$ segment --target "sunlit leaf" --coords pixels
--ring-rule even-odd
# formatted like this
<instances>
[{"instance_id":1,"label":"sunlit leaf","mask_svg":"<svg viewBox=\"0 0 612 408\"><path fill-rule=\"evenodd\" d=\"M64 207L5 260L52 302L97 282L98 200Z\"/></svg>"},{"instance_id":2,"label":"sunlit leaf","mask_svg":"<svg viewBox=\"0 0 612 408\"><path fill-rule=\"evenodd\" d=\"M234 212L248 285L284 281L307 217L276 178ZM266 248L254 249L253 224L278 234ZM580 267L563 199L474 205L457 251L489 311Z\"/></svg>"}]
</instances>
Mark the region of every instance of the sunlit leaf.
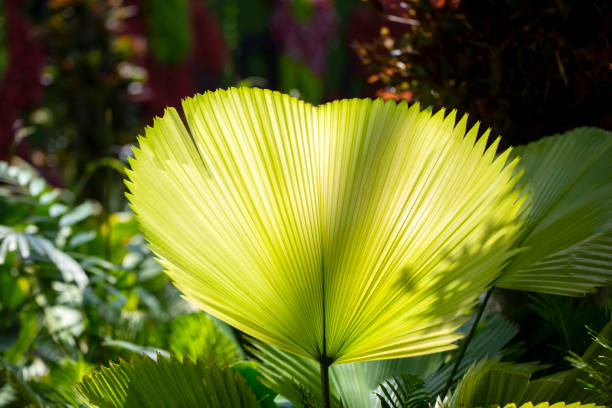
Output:
<instances>
[{"instance_id":1,"label":"sunlit leaf","mask_svg":"<svg viewBox=\"0 0 612 408\"><path fill-rule=\"evenodd\" d=\"M496 157L497 141L487 148L487 136L477 139L477 127L466 133L466 117L455 123L455 113L420 111L418 105L357 99L338 101L315 107L277 92L243 88L197 95L183 103L189 130L173 108L147 130L128 172L129 197L141 227L172 280L191 302L252 336L299 355L318 360L343 362L402 357L446 350L461 336L454 331L466 320L464 315L509 259L520 225L517 221L522 203L513 177L515 162L507 162L508 151Z\"/></svg>"}]
</instances>

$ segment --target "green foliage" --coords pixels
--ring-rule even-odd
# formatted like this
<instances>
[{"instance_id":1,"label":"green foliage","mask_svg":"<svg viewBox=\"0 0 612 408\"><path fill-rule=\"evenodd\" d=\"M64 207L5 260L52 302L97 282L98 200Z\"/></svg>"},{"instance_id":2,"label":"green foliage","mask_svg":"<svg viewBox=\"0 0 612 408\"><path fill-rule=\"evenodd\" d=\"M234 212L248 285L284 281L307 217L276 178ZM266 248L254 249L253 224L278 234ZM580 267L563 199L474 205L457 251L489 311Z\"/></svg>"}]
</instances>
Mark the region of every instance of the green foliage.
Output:
<instances>
[{"instance_id":1,"label":"green foliage","mask_svg":"<svg viewBox=\"0 0 612 408\"><path fill-rule=\"evenodd\" d=\"M213 363L207 363L199 359L195 361L185 358L182 362L174 357L166 358L158 356L157 361L144 357L136 358L129 362L122 361L118 365L113 363L97 372L83 378L82 382L76 385L75 390L81 399L87 404L94 407L107 408L189 407L209 407L213 408L236 407L257 407L257 402L246 381L227 366L218 366Z\"/></svg>"},{"instance_id":2,"label":"green foliage","mask_svg":"<svg viewBox=\"0 0 612 408\"><path fill-rule=\"evenodd\" d=\"M552 404L547 402L540 403L536 405L530 402L520 405L520 408L606 408L604 407L596 406L596 404L582 404L579 402L566 404L565 402L561 402ZM507 404L502 408L517 408L517 404L513 403L509 403L511 404ZM500 408L500 405L495 405L488 408Z\"/></svg>"},{"instance_id":3,"label":"green foliage","mask_svg":"<svg viewBox=\"0 0 612 408\"><path fill-rule=\"evenodd\" d=\"M170 287L158 264L147 249L129 214L113 214L101 219L95 213L98 206L91 201L72 207L69 192L51 187L30 168L24 164L12 165L0 161L0 251L2 255L0 266L0 356L12 370L12 383L2 387L7 398L12 395L19 401L33 399L32 395L44 402L71 401L72 383L80 378L88 364L115 358L127 353L104 344L105 340L165 345L166 337L163 330L171 331L166 324L187 310L175 289Z\"/></svg>"},{"instance_id":4,"label":"green foliage","mask_svg":"<svg viewBox=\"0 0 612 408\"><path fill-rule=\"evenodd\" d=\"M236 362L242 357L240 348L221 331L215 322L203 312L199 312L182 316L170 323L169 350L181 359L183 355L193 360L199 357L212 360L220 364L226 363L229 364Z\"/></svg>"},{"instance_id":5,"label":"green foliage","mask_svg":"<svg viewBox=\"0 0 612 408\"><path fill-rule=\"evenodd\" d=\"M465 354L461 360L455 375L451 383L453 386L460 379L472 364L485 358L491 358L502 357L508 352L504 349L517 334L518 328L508 321L498 315L494 315L479 324L474 336L468 345ZM444 364L441 364L437 370L425 376L426 380L426 388L429 393L436 396L442 392L451 374L453 368L458 358L458 351L447 352L444 358ZM467 331L474 320L470 320L461 330Z\"/></svg>"},{"instance_id":6,"label":"green foliage","mask_svg":"<svg viewBox=\"0 0 612 408\"><path fill-rule=\"evenodd\" d=\"M4 339L1 350L5 359L13 363L19 362L33 346L37 337L49 336L52 341L70 348L75 346L75 338L83 331L82 313L79 296L90 282L89 278L82 266L69 252L77 239L84 242L77 231L77 224L92 214L93 210L91 203L85 203L72 209L59 198L61 191L49 187L32 169L12 166L0 161L0 180L4 183L0 190L0 279L3 283L0 292L0 338Z\"/></svg>"},{"instance_id":7,"label":"green foliage","mask_svg":"<svg viewBox=\"0 0 612 408\"><path fill-rule=\"evenodd\" d=\"M279 79L279 87L283 92L292 93L298 92L299 98L313 104L320 104L323 100L324 92L322 80L316 75L310 67L302 62L297 61L289 55L281 55L279 58L279 67L281 75Z\"/></svg>"},{"instance_id":8,"label":"green foliage","mask_svg":"<svg viewBox=\"0 0 612 408\"><path fill-rule=\"evenodd\" d=\"M150 44L153 57L159 62L166 64L180 64L185 60L191 47L191 37L189 21L189 2L186 0L146 0L146 17Z\"/></svg>"},{"instance_id":9,"label":"green foliage","mask_svg":"<svg viewBox=\"0 0 612 408\"><path fill-rule=\"evenodd\" d=\"M536 363L517 364L509 363L500 363L499 359L489 360L485 359L471 367L459 384L449 403L449 407L489 407L510 406L515 407L522 404L526 407L539 406L547 407L551 399L550 405L556 407L574 406L579 407L584 406L595 407L596 404L566 404L561 400L566 398L558 393L563 387L566 377L564 373L532 380L531 375L542 368ZM567 399L571 398L566 394Z\"/></svg>"},{"instance_id":10,"label":"green foliage","mask_svg":"<svg viewBox=\"0 0 612 408\"><path fill-rule=\"evenodd\" d=\"M203 406L256 406L274 408L277 394L304 408L322 406L319 366L315 361L282 351L269 344L256 342L252 352L258 360L248 362L233 329L202 312L194 313L169 286L130 214L101 212L94 201L74 205L70 193L51 187L25 164L12 165L0 162L0 356L0 406L17 407L29 404L38 407L58 405L115 407L199 404ZM523 330L521 340L533 338L534 342L512 343L518 328L493 313L479 324L451 383L458 384L454 392L440 396L459 354L456 349L421 357L335 364L330 369L332 406L353 408L449 406L484 407L512 404L549 406L548 401L578 401L611 404L610 371L612 360L609 333L612 322L599 334L584 355L571 354L569 360L576 368L561 372L563 362L554 361L549 375L537 377L546 367L540 364L501 362L536 350L553 335L564 354L567 349L583 350L583 324L610 315L603 306L595 318L583 300L537 295L529 298L525 306L540 318L527 317L548 332ZM521 238L513 245L522 247L496 284L507 288L571 295L592 291L610 281L611 190L610 163L612 144L610 133L593 129L580 129L516 149L522 160L531 210L521 213L525 224ZM135 354L141 355L130 363L122 362L83 380L77 387L79 401L72 388L97 363ZM609 293L600 289L601 304L610 304ZM551 406L581 406L559 402ZM470 321L460 331L467 331Z\"/></svg>"},{"instance_id":11,"label":"green foliage","mask_svg":"<svg viewBox=\"0 0 612 408\"><path fill-rule=\"evenodd\" d=\"M516 172L523 172L530 209L526 212L522 236L517 244L524 248L512 261L495 285L499 287L574 296L594 291L596 287L606 285L612 278L612 156L612 132L594 128L579 128L560 135L551 136L515 149L513 155L522 158Z\"/></svg>"},{"instance_id":12,"label":"green foliage","mask_svg":"<svg viewBox=\"0 0 612 408\"><path fill-rule=\"evenodd\" d=\"M590 391L590 397L593 401L610 406L612 406L612 346L611 342L612 336L612 320L599 334L589 329L589 334L593 340L592 347L596 349L596 352L591 351L587 352L585 356L580 356L575 353L571 353L567 359L580 373L576 375L576 380L579 384L583 385L586 390Z\"/></svg>"},{"instance_id":13,"label":"green foliage","mask_svg":"<svg viewBox=\"0 0 612 408\"><path fill-rule=\"evenodd\" d=\"M260 381L261 375L258 370L258 365L253 361L241 361L236 363L232 366L246 381L257 399L259 408L276 408L277 406L273 401L278 394L266 386Z\"/></svg>"},{"instance_id":14,"label":"green foliage","mask_svg":"<svg viewBox=\"0 0 612 408\"><path fill-rule=\"evenodd\" d=\"M382 408L427 408L432 397L424 390L425 382L417 376L412 374L402 374L404 375L394 377L386 381L380 385L380 393L375 394L380 398Z\"/></svg>"},{"instance_id":15,"label":"green foliage","mask_svg":"<svg viewBox=\"0 0 612 408\"><path fill-rule=\"evenodd\" d=\"M85 375L89 374L95 366L82 360L78 361L66 361L59 365L50 367L50 372L42 377L40 381L31 383L31 386L40 394L44 395L47 400L57 404L68 404L74 407L82 406L73 389L75 384L82 379Z\"/></svg>"},{"instance_id":16,"label":"green foliage","mask_svg":"<svg viewBox=\"0 0 612 408\"><path fill-rule=\"evenodd\" d=\"M526 314L533 319L533 312L537 314L537 321L532 323L534 340L530 345L530 350L536 350L542 344L549 348L549 358L541 353L530 352L530 356L541 361L554 362L560 362L567 352L571 350L581 353L586 350L592 341L584 332L585 325L598 329L602 328L612 316L603 305L596 303L597 297L574 298L549 295L536 295L527 297Z\"/></svg>"},{"instance_id":17,"label":"green foliage","mask_svg":"<svg viewBox=\"0 0 612 408\"><path fill-rule=\"evenodd\" d=\"M285 352L265 343L255 342L255 348L253 352L259 361L257 367L264 379L264 384L297 405L305 408L312 405L321 406L321 397L319 365L311 360ZM334 365L330 371L332 386L330 392L333 406L338 406L340 402L337 389L333 387Z\"/></svg>"},{"instance_id":18,"label":"green foliage","mask_svg":"<svg viewBox=\"0 0 612 408\"><path fill-rule=\"evenodd\" d=\"M82 1L53 1L34 7L32 2L21 2L20 13L30 8L36 16L35 28L37 43L44 49L45 65L39 75L44 87L41 101L30 111L23 115L23 126L19 133L27 138L27 150L36 164L72 190L81 177L89 177L88 170L92 164L101 158L116 157L121 145L135 141L135 135L142 124L140 116L141 107L133 101L142 95L143 84L147 79L147 71L135 61L142 61L145 49L137 36L128 34L122 28L135 10L124 2L99 0ZM123 192L119 177L110 172L96 173L96 181L73 191L80 197L92 197L102 202L108 211L120 211L123 207Z\"/></svg>"},{"instance_id":19,"label":"green foliage","mask_svg":"<svg viewBox=\"0 0 612 408\"><path fill-rule=\"evenodd\" d=\"M342 405L353 408L365 408L381 405L375 393L381 393L379 386L383 382L405 375L414 375L425 379L425 391L430 395L436 395L441 392L449 376L457 356L457 351L441 353L404 359L384 360L360 363L352 363L333 365L330 369L332 399L336 406ZM258 361L258 369L267 385L299 406L304 406L315 403L321 405L319 369L318 365L307 359L289 354L264 343L256 342L253 352ZM469 345L460 365L456 378L460 377L473 363L487 356L494 357L502 355L504 346L517 334L517 328L497 315L482 322L473 340Z\"/></svg>"},{"instance_id":20,"label":"green foliage","mask_svg":"<svg viewBox=\"0 0 612 408\"><path fill-rule=\"evenodd\" d=\"M516 148L507 161L522 157L514 170L474 128L464 137L468 122L443 113L433 115L377 102L339 102L316 108L275 97L253 102L243 96L202 106L188 102L184 113L157 120L150 133L158 133L154 151L163 153L142 167L154 191L141 203L144 209L167 203L151 217L161 225L158 236L184 239L176 252L159 252L160 260L192 301L269 343L250 343L236 330L186 304L168 282L130 213L117 212L126 208L118 173L123 176L124 163L108 155L126 156L125 145L133 142L150 91L169 86L159 71L197 72L196 82L208 89L218 85L195 65L185 65L194 45L204 54L211 49L193 42L191 28L204 5L188 0L144 0L136 2L76 1L24 2L16 7L19 17L36 16L37 37L46 54L41 78L45 91L41 105L24 115L17 139L28 137L26 152L51 181L46 181L18 159L0 165L0 407L163 406L244 406L273 408L287 400L306 408L322 408L319 366L305 356L350 355L347 361L443 351L420 357L334 364L330 369L332 406L357 408L400 407L534 407L593 407L594 403L612 405L610 323L589 342L583 324L599 329L610 318L612 266L612 133L585 127ZM574 0L538 4L515 0L476 5L466 1L370 0L388 12L394 3L400 18L419 19L419 25L384 31L369 56L386 95L460 107L520 140L546 129L567 129L569 123L609 123L609 113L598 97L609 92L609 59L600 53L610 36L599 32L609 7L601 0L582 5ZM350 16L360 5L355 0L270 2L266 0L208 0L205 5L217 12L230 49L240 61L224 70L228 78L245 73L245 83L271 84L315 104L351 91L350 64L342 39L320 41L334 30L345 33ZM522 295L519 307L494 297L460 361L448 395L440 395L459 357L457 338L466 333L477 295L491 285L540 294ZM523 183L504 209L489 199L504 183L473 166L475 178L453 179L474 162L454 152L458 144L438 136L453 131L462 148L515 180L523 172ZM519 228L508 216L517 196L526 202L518 211L523 227L517 240L482 223L483 237L467 243L451 239L456 230L475 231L473 218L491 212L491 219ZM8 62L6 0L0 0L0 80ZM496 257L493 248L481 263L469 258L499 236L508 237L507 256ZM332 43L325 69L311 69L311 60L295 50L322 51ZM107 367L83 379L93 366L138 354L136 359ZM463 204L445 199L450 192L472 194ZM287 5L279 30L267 22ZM586 43L563 31L572 26L589 27L579 33ZM281 40L303 29L306 34L286 47ZM183 89L195 78L176 78L176 89ZM297 356L276 348L298 343ZM413 336L396 354L388 355L407 335ZM138 64L153 59L151 76ZM280 47L264 47L271 32ZM329 11L330 19L316 20L317 10ZM548 294L579 296L598 290L596 296L565 298ZM162 240L151 239L154 250L163 246ZM140 30L147 29L147 51ZM193 275L179 280L182 268ZM70 191L52 187L56 183L69 186ZM419 124L408 132L404 122ZM520 363L542 358L544 364ZM145 155L149 133L139 154ZM81 202L85 195L101 200ZM451 183L439 185L441 174ZM499 316L515 318L515 326Z\"/></svg>"},{"instance_id":21,"label":"green foliage","mask_svg":"<svg viewBox=\"0 0 612 408\"><path fill-rule=\"evenodd\" d=\"M451 406L459 406L472 407L481 406L486 407L496 404L503 405L514 402L519 403L530 402L539 403L545 401L552 396L554 389L550 389L541 399L533 400L532 393L543 391L537 388L530 379L533 373L542 368L533 363L520 364L500 363L498 358L493 360L483 360L470 368L459 384L451 400ZM544 385L548 388L548 382Z\"/></svg>"}]
</instances>

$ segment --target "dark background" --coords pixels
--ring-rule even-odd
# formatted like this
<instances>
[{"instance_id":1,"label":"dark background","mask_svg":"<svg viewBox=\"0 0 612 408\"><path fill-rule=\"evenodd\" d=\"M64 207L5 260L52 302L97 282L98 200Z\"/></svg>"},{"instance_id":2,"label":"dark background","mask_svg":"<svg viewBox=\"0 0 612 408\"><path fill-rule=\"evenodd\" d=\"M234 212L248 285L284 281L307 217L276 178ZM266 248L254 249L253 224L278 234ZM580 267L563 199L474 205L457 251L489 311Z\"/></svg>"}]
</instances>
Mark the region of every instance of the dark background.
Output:
<instances>
[{"instance_id":1,"label":"dark background","mask_svg":"<svg viewBox=\"0 0 612 408\"><path fill-rule=\"evenodd\" d=\"M425 105L455 108L503 135L504 145L519 144L584 125L612 128L610 101L612 94L612 55L610 48L611 4L607 1L550 0L546 1L373 0L3 0L0 12L0 155L4 160L16 154L40 169L49 182L72 189L78 187L77 194L109 201L107 195L122 196L113 179L92 186L95 173L116 160L116 168L123 164L136 135L168 106L177 106L181 98L209 89L241 85L259 86L289 92L315 104L342 97L379 97L419 101ZM112 205L117 208L124 204L118 197Z\"/></svg>"}]
</instances>

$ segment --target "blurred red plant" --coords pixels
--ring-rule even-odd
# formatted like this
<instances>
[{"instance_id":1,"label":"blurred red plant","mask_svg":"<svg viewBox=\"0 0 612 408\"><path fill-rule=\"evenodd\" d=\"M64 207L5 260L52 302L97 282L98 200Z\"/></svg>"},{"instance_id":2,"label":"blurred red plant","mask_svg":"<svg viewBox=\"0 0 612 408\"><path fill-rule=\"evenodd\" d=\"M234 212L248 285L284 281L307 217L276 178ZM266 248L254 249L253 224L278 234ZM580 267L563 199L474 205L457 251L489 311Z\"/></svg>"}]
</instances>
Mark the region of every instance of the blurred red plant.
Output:
<instances>
[{"instance_id":1,"label":"blurred red plant","mask_svg":"<svg viewBox=\"0 0 612 408\"><path fill-rule=\"evenodd\" d=\"M8 50L8 66L1 79L0 92L0 159L6 159L10 153L11 146L14 141L15 134L19 127L19 115L23 110L33 107L41 99L42 87L40 83L40 76L42 68L43 54L42 50L35 40L32 26L21 12L20 7L23 2L19 0L5 0L3 4L5 17L6 43Z\"/></svg>"}]
</instances>

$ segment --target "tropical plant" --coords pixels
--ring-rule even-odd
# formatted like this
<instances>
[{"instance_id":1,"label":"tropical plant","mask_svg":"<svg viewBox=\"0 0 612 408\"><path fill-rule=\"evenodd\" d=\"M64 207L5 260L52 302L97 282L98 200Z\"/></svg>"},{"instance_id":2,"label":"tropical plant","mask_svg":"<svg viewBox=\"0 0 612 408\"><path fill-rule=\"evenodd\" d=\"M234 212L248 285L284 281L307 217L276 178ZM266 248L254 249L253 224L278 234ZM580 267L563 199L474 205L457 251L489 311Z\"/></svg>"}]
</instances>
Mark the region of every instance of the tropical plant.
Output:
<instances>
[{"instance_id":1,"label":"tropical plant","mask_svg":"<svg viewBox=\"0 0 612 408\"><path fill-rule=\"evenodd\" d=\"M78 402L71 387L96 363L127 354L113 345L117 341L153 344L160 347L166 346L165 328L170 332L169 324L178 316L189 311L176 290L169 285L158 264L147 249L130 213L114 214L102 220L95 214L98 204L89 201L73 207L69 192L51 186L22 161L11 164L0 161L0 387L7 396L6 401L19 406L27 401L36 405L62 401L76 406Z\"/></svg>"},{"instance_id":2,"label":"tropical plant","mask_svg":"<svg viewBox=\"0 0 612 408\"><path fill-rule=\"evenodd\" d=\"M579 128L561 135L556 135L516 148L512 154L521 159L516 171L524 172L529 209L523 213L524 221L520 235L514 245L522 251L511 260L495 283L494 287L578 297L612 281L612 263L609 255L612 251L612 162L612 138L609 132L593 128ZM481 305L480 312L484 309L493 292L491 288ZM444 394L449 390L455 374L450 375ZM471 332L463 344L470 342ZM459 356L457 364L462 360Z\"/></svg>"},{"instance_id":3,"label":"tropical plant","mask_svg":"<svg viewBox=\"0 0 612 408\"><path fill-rule=\"evenodd\" d=\"M582 357L573 352L567 357L568 361L575 367L573 379L584 386L584 389L592 400L602 404L612 405L612 346L611 342L612 336L612 319L599 334L589 329L589 333L593 340L592 345Z\"/></svg>"},{"instance_id":4,"label":"tropical plant","mask_svg":"<svg viewBox=\"0 0 612 408\"><path fill-rule=\"evenodd\" d=\"M262 341L258 348L295 373L283 378L283 389L293 388L294 399L308 405L317 392L303 386L317 380L316 368L306 360L298 362L284 351L319 362L321 375L321 399L324 407L339 399L330 392L330 364L425 354L448 349L459 336L453 334L477 295L492 283L501 287L567 295L582 294L607 283L612 276L605 254L609 253L611 171L609 158L612 140L606 132L586 128L521 148L509 158L509 150L495 157L497 142L485 149L487 136L477 139L477 127L466 133L466 117L456 124L454 113L420 111L418 106L363 100L339 101L315 107L278 93L255 89L233 89L196 96L184 102L186 126L173 108L147 129L128 171L129 197L145 235L174 282L190 301ZM402 377L389 377L380 389L388 398L400 395ZM443 396L450 388L471 337L471 333L455 360ZM166 216L176 196L184 197L179 209ZM517 166L519 154L526 162Z\"/></svg>"},{"instance_id":5,"label":"tropical plant","mask_svg":"<svg viewBox=\"0 0 612 408\"><path fill-rule=\"evenodd\" d=\"M583 318L594 310L586 303L552 295L582 295L610 282L611 134L586 127L495 155L496 141L489 148L474 128L465 135L465 117L455 125L455 117L393 102L350 100L314 107L279 93L254 89L235 89L199 96L184 102L188 130L173 109L149 128L128 170L130 197L138 219L158 258L189 300L258 339L245 338L225 323L187 306L167 284L130 215L102 213L92 217L95 202L72 207L67 191L51 188L28 167L2 164L2 251L6 252L0 306L5 316L0 359L0 406L154 406L163 402L170 406L274 406L277 393L296 406L398 407L519 406L589 406L611 403L606 398L609 323L585 353L582 326L587 320L597 331L610 317L609 293L603 292L596 318ZM569 359L576 368L556 363L551 367L525 361L529 347L515 339L519 329L488 306L501 300L502 288L547 293L529 296L527 306L551 328L533 333L560 337L558 356L576 349ZM58 309L80 315L80 323L52 334L45 309ZM56 262L32 243L43 239L74 263ZM84 376L95 363L142 355ZM78 267L85 278L81 286L57 267ZM488 291L479 304L475 298L492 286L501 288ZM33 288L43 288L43 292L23 298ZM530 340L521 324L520 340ZM173 199L184 197L179 208Z\"/></svg>"},{"instance_id":6,"label":"tropical plant","mask_svg":"<svg viewBox=\"0 0 612 408\"><path fill-rule=\"evenodd\" d=\"M76 391L88 405L102 408L143 407L163 406L168 407L234 407L257 408L257 401L243 377L232 371L228 366L222 367L200 360L194 361L187 359L181 361L173 357L167 359L159 355L157 362L147 357L141 357L130 362L104 368L98 373L86 378L76 387Z\"/></svg>"},{"instance_id":7,"label":"tropical plant","mask_svg":"<svg viewBox=\"0 0 612 408\"><path fill-rule=\"evenodd\" d=\"M477 126L465 135L466 117L455 126L455 114L432 113L408 105L365 100L338 101L317 108L281 94L257 89L235 89L200 95L183 103L190 134L173 108L141 138L129 176L130 199L146 236L175 283L192 302L247 333L285 350L320 361L325 405L329 406L328 367L333 363L409 356L445 350L459 337L454 333L475 298L490 284L513 253L511 247L519 230L519 209L524 201L514 189L518 178L511 176L517 161L507 162L509 150L495 159L496 142L486 150L487 135L477 140ZM175 196L185 197L180 210L171 217L162 216L173 205Z\"/></svg>"},{"instance_id":8,"label":"tropical plant","mask_svg":"<svg viewBox=\"0 0 612 408\"><path fill-rule=\"evenodd\" d=\"M426 393L431 396L440 395L458 356L457 350L403 359L382 360L334 365L330 368L331 400L348 407L357 408L366 408L377 406L378 394L382 393L381 388L388 382L406 375L423 379ZM299 357L262 343L256 342L253 353L258 361L258 369L266 384L298 406L308 406L308 402L303 399L305 389L310 395L310 399L320 405L321 395L318 386L320 381L317 364L305 358ZM486 357L498 357L505 353L503 349L516 334L518 329L505 320L496 315L481 323L461 362L457 374L461 375L474 363ZM461 328L462 332L467 331L471 325L469 321ZM388 385L398 387L396 383Z\"/></svg>"}]
</instances>

